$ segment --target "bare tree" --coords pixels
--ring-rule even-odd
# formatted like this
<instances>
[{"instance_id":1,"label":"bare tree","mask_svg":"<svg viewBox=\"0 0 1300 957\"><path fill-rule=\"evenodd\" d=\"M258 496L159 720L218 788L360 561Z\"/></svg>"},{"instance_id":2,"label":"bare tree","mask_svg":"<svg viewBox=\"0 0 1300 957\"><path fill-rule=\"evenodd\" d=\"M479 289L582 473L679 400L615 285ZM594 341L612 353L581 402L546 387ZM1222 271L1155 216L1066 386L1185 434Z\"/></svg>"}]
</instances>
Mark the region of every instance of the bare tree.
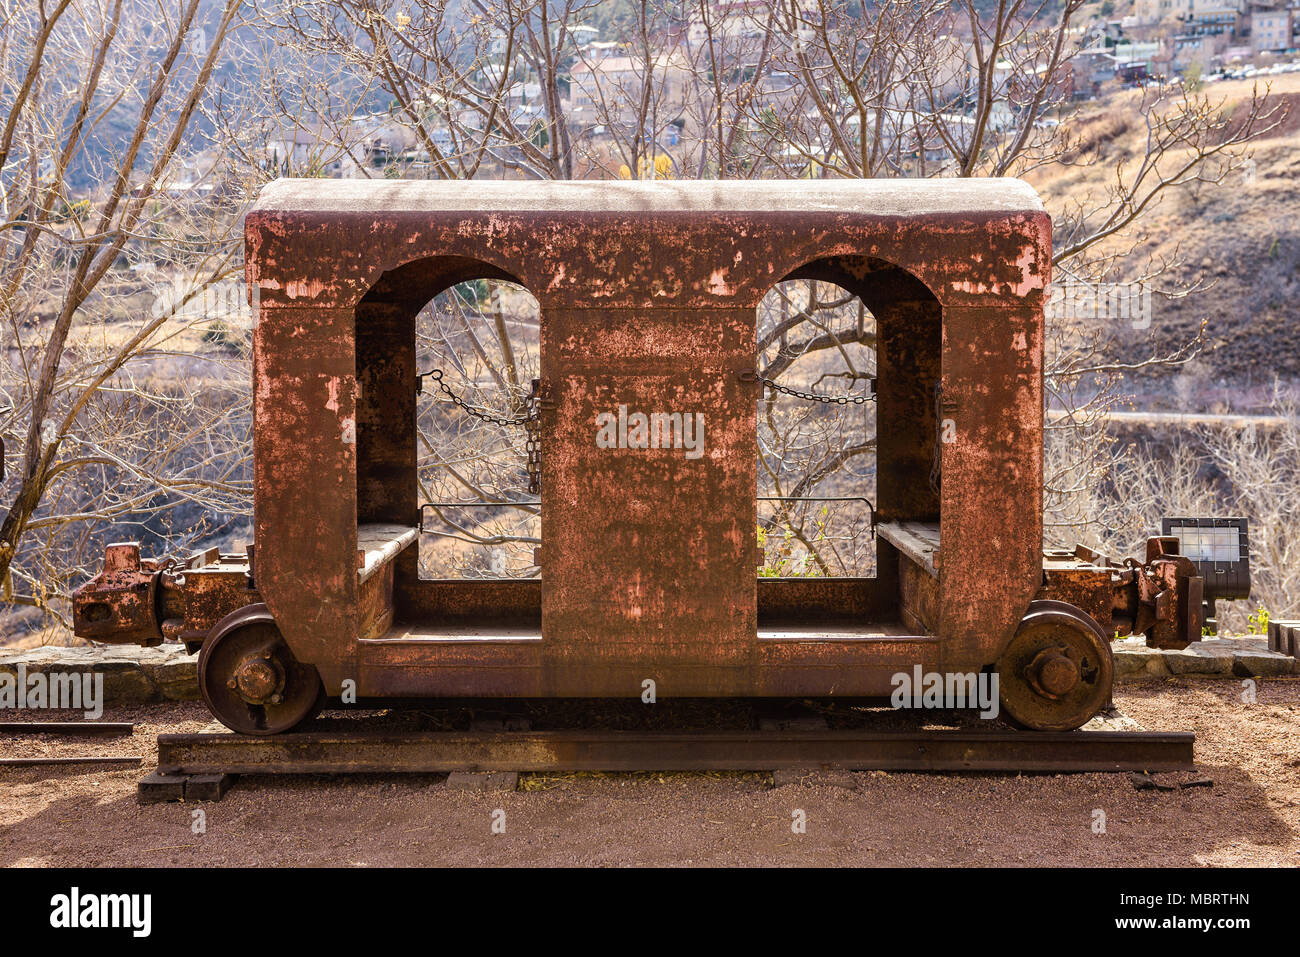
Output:
<instances>
[{"instance_id":1,"label":"bare tree","mask_svg":"<svg viewBox=\"0 0 1300 957\"><path fill-rule=\"evenodd\" d=\"M1126 383L1145 370L1179 365L1199 354L1204 335L1183 342L1145 341L1119 335L1134 317L1105 312L1106 288L1118 282L1133 290L1146 286L1164 300L1192 295L1201 285L1175 281L1179 259L1143 260L1144 218L1170 194L1227 182L1247 159L1249 143L1277 126L1282 112L1258 92L1243 113L1230 120L1208 94L1185 82L1150 84L1125 106L1146 124L1140 150L1113 163L1089 138L1095 123L1074 98L1076 56L1072 28L1082 4L1001 0L994 6L889 0L864 15L849 5L783 0L784 32L800 41L777 46L776 68L801 77L795 94L751 117L766 135L762 149L770 164L815 176L1029 176L1048 167L1110 168L1101 191L1075 193L1054 209L1056 284L1069 297L1101 294L1104 305L1081 322L1055 309L1049 324L1046 382L1049 407L1061 413L1049 423L1048 443L1053 447L1046 490L1049 537L1077 534L1112 517L1089 493L1111 468L1115 446L1104 426L1105 415L1123 396Z\"/></svg>"},{"instance_id":2,"label":"bare tree","mask_svg":"<svg viewBox=\"0 0 1300 957\"><path fill-rule=\"evenodd\" d=\"M811 401L766 388L758 408L760 539L767 557L763 571L766 575L869 576L875 573L871 502L875 501L876 420L874 404ZM802 280L777 283L760 304L758 320L759 371L763 377L812 396L867 398L875 373L876 325L864 303L849 291L829 283Z\"/></svg>"},{"instance_id":3,"label":"bare tree","mask_svg":"<svg viewBox=\"0 0 1300 957\"><path fill-rule=\"evenodd\" d=\"M240 0L211 5L140 0L42 0L4 4L0 12L0 199L0 309L7 361L0 371L4 431L19 438L9 451L4 516L0 526L0 568L5 600L57 613L50 603L80 566L87 538L115 520L145 521L187 501L214 516L247 508L238 499L247 436L220 427L238 422L240 403L222 401L223 375L220 355L206 363L189 358L211 321L196 327L192 305L212 285L238 273L239 186L226 177L219 149L209 164L185 165L199 152L193 131L227 39L240 23ZM195 367L178 377L172 358ZM151 304L149 288L172 291Z\"/></svg>"},{"instance_id":4,"label":"bare tree","mask_svg":"<svg viewBox=\"0 0 1300 957\"><path fill-rule=\"evenodd\" d=\"M1111 516L1109 524L1088 527L1088 544L1113 557L1141 554L1143 540L1160 529L1160 520L1167 516L1229 516L1246 518L1249 523L1252 595L1250 601L1222 603L1217 607L1220 634L1249 631L1248 618L1261 606L1274 618L1293 618L1300 614L1300 541L1292 531L1293 517L1300 508L1300 411L1278 390L1271 416L1259 425L1204 425L1191 430L1151 428L1139 440L1129 439L1102 480L1087 487L1085 505Z\"/></svg>"},{"instance_id":5,"label":"bare tree","mask_svg":"<svg viewBox=\"0 0 1300 957\"><path fill-rule=\"evenodd\" d=\"M1089 122L1074 97L1075 19L1082 5L1002 0L992 7L923 0L891 0L870 6L801 0L732 4L692 0L637 0L603 44L582 43L577 32L600 12L593 3L521 1L492 6L472 3L473 17L453 24L445 0L421 0L400 17L367 0L298 5L293 34L304 49L342 56L367 88L380 87L430 155L432 176L496 174L530 177L845 177L1029 175L1054 165L1099 166L1110 161L1089 144ZM1170 192L1221 182L1241 165L1250 141L1278 121L1261 96L1230 125L1208 96L1185 83L1148 87L1133 108L1146 124L1144 149L1114 166L1101 194L1071 197L1057 210L1057 274L1064 284L1157 283L1172 275L1176 261L1137 263L1144 216ZM1089 493L1111 468L1114 446L1104 428L1105 413L1120 399L1126 378L1143 369L1184 363L1197 354L1202 338L1133 351L1130 342L1118 347L1106 323L1052 317L1046 391L1057 414L1050 427L1049 535L1067 536L1111 519ZM837 376L847 385L873 365L874 321L865 307L840 291L823 297L808 285L777 290L759 313L759 372L806 384ZM771 488L808 497L869 482L875 434L825 416L768 406L764 413L766 452L760 468ZM1165 283L1161 296L1189 296L1197 287ZM439 144L456 143L463 162L451 164ZM830 433L849 444L832 450ZM514 383L501 394L517 401Z\"/></svg>"},{"instance_id":6,"label":"bare tree","mask_svg":"<svg viewBox=\"0 0 1300 957\"><path fill-rule=\"evenodd\" d=\"M539 573L531 549L540 543L539 504L536 493L530 490L524 420L531 380L540 373L538 301L518 285L482 281L456 286L436 298L417 316L417 361L420 371L437 374L424 380L418 412L418 479L429 533L421 547L421 571L428 577L534 577ZM468 413L452 396L481 414Z\"/></svg>"},{"instance_id":7,"label":"bare tree","mask_svg":"<svg viewBox=\"0 0 1300 957\"><path fill-rule=\"evenodd\" d=\"M213 72L245 12L239 0L226 0L200 25L200 0L48 0L5 10L0 49L4 221L0 230L0 289L7 318L9 429L22 433L21 465L7 487L11 504L0 529L0 566L14 601L40 605L78 553L70 528L88 537L110 519L162 521L179 500L218 517L247 512L245 346L237 321L214 320L206 295L239 270L238 225L242 200L256 180L280 174L540 179L1033 176L1051 168L1107 170L1097 190L1054 201L1057 285L1067 290L1125 281L1184 297L1200 287L1175 281L1177 260L1143 260L1144 221L1165 197L1223 182L1243 163L1251 141L1279 120L1262 95L1231 120L1194 83L1153 84L1123 102L1143 125L1143 148L1115 162L1102 147L1102 119L1074 99L1080 1L1002 0L993 3L887 0L870 6L813 0L719 3L708 0L416 0L400 5L374 0L263 0L256 58L266 102L232 120L228 102L210 97ZM773 569L818 574L864 573L873 558L858 517L837 517L816 501L874 489L875 424L869 409L811 406L771 393L760 407L760 490L782 500L765 519ZM1124 509L1097 497L1121 464L1103 422L1134 373L1190 361L1202 342L1115 341L1105 316L1080 317L1054 307L1048 334L1050 537L1121 527ZM530 574L537 511L527 490L523 429L483 421L437 393L421 407L421 482L428 500L459 503L439 513L449 531L426 557L468 574ZM515 420L536 372L537 306L523 291L491 282L454 288L420 315L421 356L467 404ZM851 392L874 373L875 317L848 292L819 282L778 283L757 314L759 373L815 392ZM204 192L169 187L197 117L222 156ZM79 193L72 176L99 132L125 115L131 120ZM133 302L146 270L176 291L146 318ZM201 375L178 383L173 369L194 364ZM24 557L39 532L41 557Z\"/></svg>"},{"instance_id":8,"label":"bare tree","mask_svg":"<svg viewBox=\"0 0 1300 957\"><path fill-rule=\"evenodd\" d=\"M561 84L574 51L570 29L597 0L506 0L502 3L419 0L401 13L376 0L304 0L274 14L284 44L303 56L336 65L364 91L377 91L394 121L410 132L428 158L429 173L439 178L468 178L507 171L534 178L565 179L574 177L574 155L563 107ZM317 116L333 113L335 89L330 88L315 101Z\"/></svg>"}]
</instances>

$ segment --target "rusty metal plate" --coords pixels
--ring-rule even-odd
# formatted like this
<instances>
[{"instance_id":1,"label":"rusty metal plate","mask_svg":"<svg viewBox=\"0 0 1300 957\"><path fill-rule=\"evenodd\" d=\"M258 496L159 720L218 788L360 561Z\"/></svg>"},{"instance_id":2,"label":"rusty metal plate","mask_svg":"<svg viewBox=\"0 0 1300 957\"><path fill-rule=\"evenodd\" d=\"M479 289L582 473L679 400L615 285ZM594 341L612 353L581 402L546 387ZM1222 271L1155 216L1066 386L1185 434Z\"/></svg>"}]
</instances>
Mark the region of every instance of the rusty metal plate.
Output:
<instances>
[{"instance_id":1,"label":"rusty metal plate","mask_svg":"<svg viewBox=\"0 0 1300 957\"><path fill-rule=\"evenodd\" d=\"M720 669L748 667L756 630L756 407L754 390L738 374L754 365L755 325L752 310L647 310L639 312L634 337L606 334L617 318L580 310L559 310L542 316L543 382L554 405L543 421L543 557L542 632L547 658L556 668L612 666L625 673L629 695L657 671L691 664ZM669 343L690 341L700 330L708 330L690 354L665 358Z\"/></svg>"}]
</instances>

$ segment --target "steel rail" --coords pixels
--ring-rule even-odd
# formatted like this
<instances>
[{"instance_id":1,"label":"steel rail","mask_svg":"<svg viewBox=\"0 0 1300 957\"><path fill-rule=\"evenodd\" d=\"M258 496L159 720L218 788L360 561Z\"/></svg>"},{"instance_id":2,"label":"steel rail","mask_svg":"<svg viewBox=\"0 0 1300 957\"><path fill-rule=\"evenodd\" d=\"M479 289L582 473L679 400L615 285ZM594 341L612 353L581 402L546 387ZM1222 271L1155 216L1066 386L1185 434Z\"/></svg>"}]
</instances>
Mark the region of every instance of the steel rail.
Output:
<instances>
[{"instance_id":1,"label":"steel rail","mask_svg":"<svg viewBox=\"0 0 1300 957\"><path fill-rule=\"evenodd\" d=\"M667 732L566 730L514 732L310 732L261 737L225 733L163 734L158 736L158 771L167 774L255 773L288 774L483 771L760 771L820 767L856 770L1037 773L1193 770L1194 734L1093 731L1064 732L932 731L893 733L850 730L802 731L715 731Z\"/></svg>"},{"instance_id":2,"label":"steel rail","mask_svg":"<svg viewBox=\"0 0 1300 957\"><path fill-rule=\"evenodd\" d=\"M135 726L133 722L110 722L88 721L82 722L32 721L30 722L0 722L0 734L38 734L45 733L65 735L131 735Z\"/></svg>"},{"instance_id":3,"label":"steel rail","mask_svg":"<svg viewBox=\"0 0 1300 957\"><path fill-rule=\"evenodd\" d=\"M0 768L9 767L30 767L93 764L108 764L138 766L143 760L143 756L80 756L58 757L4 758L0 758Z\"/></svg>"}]
</instances>

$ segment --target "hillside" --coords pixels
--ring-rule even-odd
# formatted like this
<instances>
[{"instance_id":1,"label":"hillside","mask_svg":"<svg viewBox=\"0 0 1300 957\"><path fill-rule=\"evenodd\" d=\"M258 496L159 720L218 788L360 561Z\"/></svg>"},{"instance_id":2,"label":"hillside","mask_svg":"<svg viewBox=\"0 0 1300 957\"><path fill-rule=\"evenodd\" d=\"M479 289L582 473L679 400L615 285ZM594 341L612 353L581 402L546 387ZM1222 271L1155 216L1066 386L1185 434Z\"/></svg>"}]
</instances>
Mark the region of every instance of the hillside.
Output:
<instances>
[{"instance_id":1,"label":"hillside","mask_svg":"<svg viewBox=\"0 0 1300 957\"><path fill-rule=\"evenodd\" d=\"M1264 407L1275 376L1287 384L1300 383L1300 330L1295 303L1300 299L1300 226L1293 212L1300 207L1300 73L1271 77L1270 100L1286 108L1279 125L1252 145L1253 168L1230 174L1221 185L1208 183L1170 193L1144 216L1140 235L1114 240L1110 248L1124 250L1137 238L1128 275L1135 275L1148 258L1180 260L1170 272L1170 284L1185 286L1200 278L1209 287L1178 300L1154 296L1151 328L1140 333L1119 326L1114 358L1132 362L1153 348L1165 351L1193 337L1202 320L1207 320L1211 348L1186 371L1154 370L1134 376L1130 385L1140 407L1173 408L1171 376L1191 375L1177 394L1200 409L1246 411ZM1102 161L1090 167L1056 165L1028 175L1051 209L1060 209L1067 199L1103 194L1117 162L1141 160L1148 132L1136 91L1123 91L1091 107L1072 125L1091 154ZM1209 84L1204 90L1232 122L1238 122L1248 108L1254 81L1244 80Z\"/></svg>"}]
</instances>

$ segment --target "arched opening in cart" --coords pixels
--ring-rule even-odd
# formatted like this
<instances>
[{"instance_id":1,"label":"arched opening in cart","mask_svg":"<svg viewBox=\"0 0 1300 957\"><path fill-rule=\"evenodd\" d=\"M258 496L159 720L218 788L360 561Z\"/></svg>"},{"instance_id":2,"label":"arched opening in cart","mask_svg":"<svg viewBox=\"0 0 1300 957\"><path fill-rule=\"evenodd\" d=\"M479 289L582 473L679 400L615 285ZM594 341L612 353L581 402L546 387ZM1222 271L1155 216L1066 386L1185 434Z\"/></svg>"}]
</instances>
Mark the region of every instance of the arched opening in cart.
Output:
<instances>
[{"instance_id":1,"label":"arched opening in cart","mask_svg":"<svg viewBox=\"0 0 1300 957\"><path fill-rule=\"evenodd\" d=\"M541 543L541 509L539 461L535 453L536 423L533 383L539 378L539 312L537 300L519 284L498 280L476 280L455 285L435 297L416 317L416 363L422 379L417 406L417 478L421 503L420 578L486 580L535 578L541 573L534 554Z\"/></svg>"},{"instance_id":2,"label":"arched opening in cart","mask_svg":"<svg viewBox=\"0 0 1300 957\"><path fill-rule=\"evenodd\" d=\"M874 504L876 496L876 320L861 299L841 286L811 278L776 283L757 309L757 372L763 385L757 412L758 539L764 554L759 576L769 578L839 578L872 577L875 571Z\"/></svg>"},{"instance_id":3,"label":"arched opening in cart","mask_svg":"<svg viewBox=\"0 0 1300 957\"><path fill-rule=\"evenodd\" d=\"M828 634L933 634L937 624L937 592L943 428L940 407L942 310L934 294L910 272L885 261L863 256L834 256L809 262L777 282L762 300L757 317L758 431L757 531L763 551L758 587L759 636L809 631Z\"/></svg>"},{"instance_id":4,"label":"arched opening in cart","mask_svg":"<svg viewBox=\"0 0 1300 957\"><path fill-rule=\"evenodd\" d=\"M362 639L460 640L466 637L539 637L540 585L534 552L541 538L540 496L530 481L528 442L532 384L538 373L538 302L513 276L489 264L459 257L435 257L409 263L383 274L356 308L357 461L357 529Z\"/></svg>"}]
</instances>

